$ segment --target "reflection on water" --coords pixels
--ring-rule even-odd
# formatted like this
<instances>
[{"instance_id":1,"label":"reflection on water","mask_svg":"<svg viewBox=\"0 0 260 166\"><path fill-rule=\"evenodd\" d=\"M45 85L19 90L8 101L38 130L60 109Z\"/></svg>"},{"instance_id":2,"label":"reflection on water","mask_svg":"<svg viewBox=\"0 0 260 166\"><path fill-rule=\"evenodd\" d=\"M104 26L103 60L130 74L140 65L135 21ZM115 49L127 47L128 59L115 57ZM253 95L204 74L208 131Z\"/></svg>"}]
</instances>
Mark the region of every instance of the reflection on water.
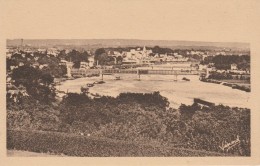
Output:
<instances>
[{"instance_id":1,"label":"reflection on water","mask_svg":"<svg viewBox=\"0 0 260 166\"><path fill-rule=\"evenodd\" d=\"M121 75L121 80L115 80L114 76L107 76L107 74L104 78L105 84L97 84L88 91L91 93L98 93L102 95L116 96L122 92L140 92L144 93L147 92L160 91L161 95L162 95L168 98L172 107L178 108L181 103L186 104L192 104L194 98L200 98L218 104L241 107L245 107L250 108L249 103L249 99L250 93L230 88L222 85L202 82L200 81L198 76L184 76L191 81L182 81L183 76L178 76L178 82L173 82L174 76L152 75L141 75L141 81L137 81L137 75ZM92 83L97 80L100 80L100 77L92 77L90 78L81 78L74 80L68 80L62 83L58 88L63 91L75 92L80 93L80 87L88 83Z\"/></svg>"}]
</instances>

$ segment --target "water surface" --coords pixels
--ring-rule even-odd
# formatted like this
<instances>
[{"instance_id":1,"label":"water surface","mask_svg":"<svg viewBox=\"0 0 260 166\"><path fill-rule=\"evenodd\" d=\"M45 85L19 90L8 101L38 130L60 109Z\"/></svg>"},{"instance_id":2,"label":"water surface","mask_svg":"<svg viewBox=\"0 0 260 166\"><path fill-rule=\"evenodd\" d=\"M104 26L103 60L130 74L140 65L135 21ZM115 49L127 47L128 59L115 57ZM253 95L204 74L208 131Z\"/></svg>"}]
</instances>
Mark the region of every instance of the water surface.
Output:
<instances>
[{"instance_id":1,"label":"water surface","mask_svg":"<svg viewBox=\"0 0 260 166\"><path fill-rule=\"evenodd\" d=\"M129 75L121 75L121 80L115 80L115 76L109 75L104 75L104 81L107 83L101 84L95 84L95 86L90 88L89 93L98 93L102 95L114 96L114 97L123 92L140 92L144 93L149 92L160 91L161 95L167 97L170 102L170 105L175 108L179 107L181 103L186 104L192 104L194 98L200 98L214 103L237 107L244 107L249 108L249 101L250 93L235 89L225 86L217 84L203 82L199 81L199 76L194 75L186 76L178 76L178 82L173 81L175 76L157 75L141 75L141 80L137 81L138 75ZM93 83L93 82L101 79L101 77L92 77L90 78L81 78L73 80L68 80L62 83L58 88L63 91L74 92L80 93L80 88L88 83ZM185 77L191 80L189 81L183 81L182 78Z\"/></svg>"}]
</instances>

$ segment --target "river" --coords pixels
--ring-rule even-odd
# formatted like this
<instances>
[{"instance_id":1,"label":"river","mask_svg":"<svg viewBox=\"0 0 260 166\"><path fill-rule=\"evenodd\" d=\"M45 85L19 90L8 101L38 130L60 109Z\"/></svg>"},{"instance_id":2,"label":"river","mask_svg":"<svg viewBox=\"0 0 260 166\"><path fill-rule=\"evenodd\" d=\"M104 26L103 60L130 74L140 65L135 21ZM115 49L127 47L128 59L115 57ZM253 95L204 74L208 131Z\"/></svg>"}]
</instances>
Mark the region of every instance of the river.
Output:
<instances>
[{"instance_id":1,"label":"river","mask_svg":"<svg viewBox=\"0 0 260 166\"><path fill-rule=\"evenodd\" d=\"M140 92L144 93L149 92L159 91L161 95L167 97L170 102L171 107L177 108L182 104L192 104L194 98L198 98L203 99L207 101L230 106L237 107L250 108L249 100L250 96L250 93L242 91L218 84L208 83L203 82L199 81L199 76L194 75L184 76L189 79L191 81L182 81L183 76L178 75L178 82L173 81L175 76L163 75L141 75L141 79L139 82L137 79L137 75L121 75L121 80L115 80L115 77L111 75L105 75L104 78L105 84L97 84L96 83L94 87L90 87L89 92L92 93L97 93L101 95L116 96L120 93L125 92ZM88 83L93 83L93 82L101 79L101 77L87 77L85 78L80 78L73 80L69 80L62 82L60 86L56 87L59 89L66 92L75 92L80 93L80 88Z\"/></svg>"}]
</instances>

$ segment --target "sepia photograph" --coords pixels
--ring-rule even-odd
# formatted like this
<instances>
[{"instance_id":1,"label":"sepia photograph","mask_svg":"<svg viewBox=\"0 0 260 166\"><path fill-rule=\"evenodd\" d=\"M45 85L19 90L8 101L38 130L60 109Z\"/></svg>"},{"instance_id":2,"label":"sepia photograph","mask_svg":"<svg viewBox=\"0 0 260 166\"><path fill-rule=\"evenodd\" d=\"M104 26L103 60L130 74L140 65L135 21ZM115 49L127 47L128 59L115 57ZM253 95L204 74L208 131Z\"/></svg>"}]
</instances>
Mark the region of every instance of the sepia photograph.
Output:
<instances>
[{"instance_id":1,"label":"sepia photograph","mask_svg":"<svg viewBox=\"0 0 260 166\"><path fill-rule=\"evenodd\" d=\"M49 155L88 156L193 156L250 156L250 109L248 100L250 96L250 49L248 43L181 42L180 41L124 40L36 40L16 39L7 41L6 71L7 127L7 143L8 155L24 154L34 152Z\"/></svg>"},{"instance_id":2,"label":"sepia photograph","mask_svg":"<svg viewBox=\"0 0 260 166\"><path fill-rule=\"evenodd\" d=\"M106 166L110 159L116 164L126 165L151 163L161 165L181 162L188 165L199 163L229 164L258 163L259 131L259 112L257 69L258 57L257 53L256 16L258 1L231 0L227 1L210 1L206 0L190 1L169 0L161 1L156 0L124 1L117 0L101 1L82 0L70 1L11 0L7 2L2 1L4 17L1 21L3 28L1 40L2 68L1 74L2 80L1 85L3 109L1 136L5 160L14 164L17 158L24 162L29 160L35 163L48 164L49 159L65 166L69 158L76 162L92 160L103 162ZM104 157L109 160L105 162Z\"/></svg>"}]
</instances>

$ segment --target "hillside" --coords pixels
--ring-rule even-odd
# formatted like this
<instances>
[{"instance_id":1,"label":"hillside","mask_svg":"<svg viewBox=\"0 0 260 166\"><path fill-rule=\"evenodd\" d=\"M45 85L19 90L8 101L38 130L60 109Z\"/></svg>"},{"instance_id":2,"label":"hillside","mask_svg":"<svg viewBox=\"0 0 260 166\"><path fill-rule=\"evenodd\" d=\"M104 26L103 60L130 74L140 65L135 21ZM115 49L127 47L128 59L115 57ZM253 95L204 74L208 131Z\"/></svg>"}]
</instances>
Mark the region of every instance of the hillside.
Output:
<instances>
[{"instance_id":1,"label":"hillside","mask_svg":"<svg viewBox=\"0 0 260 166\"><path fill-rule=\"evenodd\" d=\"M244 49L249 49L249 43L227 42L209 42L187 41L165 40L150 40L128 39L24 39L23 44L26 45L41 47L46 47L66 45L81 46L102 47L117 47L138 46L153 46L158 45L163 47L178 48L205 48L209 49L220 48ZM21 39L7 39L7 46L19 46L21 43Z\"/></svg>"}]
</instances>

